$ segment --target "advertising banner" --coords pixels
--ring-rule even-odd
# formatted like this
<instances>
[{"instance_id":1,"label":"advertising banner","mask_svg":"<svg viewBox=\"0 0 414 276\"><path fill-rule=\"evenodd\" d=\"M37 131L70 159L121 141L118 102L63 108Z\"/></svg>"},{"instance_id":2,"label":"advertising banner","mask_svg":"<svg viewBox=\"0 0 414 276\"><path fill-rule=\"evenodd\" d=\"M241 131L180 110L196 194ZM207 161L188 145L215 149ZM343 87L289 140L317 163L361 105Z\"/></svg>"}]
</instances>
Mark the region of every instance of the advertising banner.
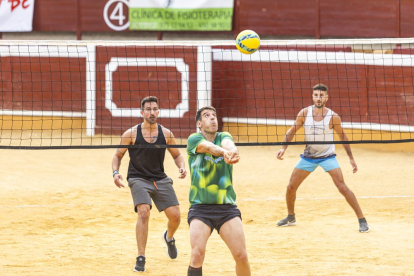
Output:
<instances>
[{"instance_id":1,"label":"advertising banner","mask_svg":"<svg viewBox=\"0 0 414 276\"><path fill-rule=\"evenodd\" d=\"M172 31L232 31L232 23L234 0L131 0L129 10L130 30Z\"/></svg>"}]
</instances>

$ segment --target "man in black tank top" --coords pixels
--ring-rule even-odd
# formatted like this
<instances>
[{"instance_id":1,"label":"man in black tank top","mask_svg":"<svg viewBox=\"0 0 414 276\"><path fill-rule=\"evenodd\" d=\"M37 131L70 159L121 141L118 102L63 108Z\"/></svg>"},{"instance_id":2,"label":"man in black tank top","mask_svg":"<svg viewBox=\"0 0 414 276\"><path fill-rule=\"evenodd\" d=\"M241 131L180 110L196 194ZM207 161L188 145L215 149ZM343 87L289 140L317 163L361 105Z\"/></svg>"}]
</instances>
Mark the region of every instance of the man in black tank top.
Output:
<instances>
[{"instance_id":1,"label":"man in black tank top","mask_svg":"<svg viewBox=\"0 0 414 276\"><path fill-rule=\"evenodd\" d=\"M178 228L180 223L180 213L179 204L174 190L172 185L173 181L164 172L164 161L166 148L150 147L145 147L147 145L176 145L174 136L172 132L156 123L159 114L158 105L158 98L150 96L143 99L141 103L141 113L144 119L144 122L129 129L122 136L120 145L141 145L144 147L133 148L118 148L113 158L112 163L114 182L116 186L120 188L125 187L122 183L123 178L119 172L120 162L128 149L130 159L127 177L128 184L130 188L134 203L134 209L138 214L138 218L136 226L136 236L138 251L134 271L145 272L145 252L148 234L148 223L153 201L160 212L164 211L168 219L167 230L163 232L162 237L166 244L168 256L172 259L176 258L178 253L175 243L174 234ZM186 174L184 159L177 148L167 148L179 170L179 178L185 178Z\"/></svg>"}]
</instances>

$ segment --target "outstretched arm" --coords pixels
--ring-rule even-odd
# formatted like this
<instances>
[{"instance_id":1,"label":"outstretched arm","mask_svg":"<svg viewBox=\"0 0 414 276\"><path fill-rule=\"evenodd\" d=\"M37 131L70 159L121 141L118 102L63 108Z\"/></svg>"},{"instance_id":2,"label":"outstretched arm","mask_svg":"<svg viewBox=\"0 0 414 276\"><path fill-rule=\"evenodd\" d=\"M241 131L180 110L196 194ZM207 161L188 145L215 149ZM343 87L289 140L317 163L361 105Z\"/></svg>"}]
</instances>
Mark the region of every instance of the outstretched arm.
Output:
<instances>
[{"instance_id":1,"label":"outstretched arm","mask_svg":"<svg viewBox=\"0 0 414 276\"><path fill-rule=\"evenodd\" d=\"M284 141L282 142L291 142L293 139L296 133L304 124L305 120L305 115L306 117L305 110L307 109L302 109L298 114L294 124L287 132L284 138ZM283 145L282 147L276 154L277 159L282 160L284 159L282 158L288 146L289 145Z\"/></svg>"},{"instance_id":2,"label":"outstretched arm","mask_svg":"<svg viewBox=\"0 0 414 276\"><path fill-rule=\"evenodd\" d=\"M230 158L228 163L231 164L235 164L239 162L240 158L240 156L237 148L234 142L230 139L224 139L221 144L223 148L230 152Z\"/></svg>"},{"instance_id":3,"label":"outstretched arm","mask_svg":"<svg viewBox=\"0 0 414 276\"><path fill-rule=\"evenodd\" d=\"M331 120L333 127L334 131L336 132L339 137L340 141L349 141L349 140L341 125L341 120L340 116L335 113L334 114ZM353 169L353 173L356 173L358 169L356 162L354 160L350 145L348 144L342 144L342 145L346 152L349 158L351 165Z\"/></svg>"},{"instance_id":4,"label":"outstretched arm","mask_svg":"<svg viewBox=\"0 0 414 276\"><path fill-rule=\"evenodd\" d=\"M115 171L119 171L120 165L121 165L121 161L127 150L127 148L117 148L112 160L112 169L114 173L113 177L115 185L120 188L124 187L124 186L121 181L123 178L121 174L115 172ZM131 145L133 140L132 137L132 129L129 129L122 135L120 145Z\"/></svg>"},{"instance_id":5,"label":"outstretched arm","mask_svg":"<svg viewBox=\"0 0 414 276\"><path fill-rule=\"evenodd\" d=\"M174 161L176 165L179 170L180 175L179 178L182 179L186 177L187 172L186 172L184 159L180 152L177 148L168 148L168 150L174 160ZM176 141L174 136L172 132L170 130L163 128L164 134L165 138L166 136L167 145L176 145Z\"/></svg>"},{"instance_id":6,"label":"outstretched arm","mask_svg":"<svg viewBox=\"0 0 414 276\"><path fill-rule=\"evenodd\" d=\"M219 156L224 157L224 161L229 164L234 164L238 162L240 158L238 155L238 152L236 147L233 142L229 139L224 139L222 143L222 147L220 147L208 141L203 141L199 143L196 149L197 154L198 153L208 153L215 156ZM230 145L232 142L234 146ZM230 141L231 143L230 143L226 141ZM231 150L235 150L236 151L231 151Z\"/></svg>"}]
</instances>

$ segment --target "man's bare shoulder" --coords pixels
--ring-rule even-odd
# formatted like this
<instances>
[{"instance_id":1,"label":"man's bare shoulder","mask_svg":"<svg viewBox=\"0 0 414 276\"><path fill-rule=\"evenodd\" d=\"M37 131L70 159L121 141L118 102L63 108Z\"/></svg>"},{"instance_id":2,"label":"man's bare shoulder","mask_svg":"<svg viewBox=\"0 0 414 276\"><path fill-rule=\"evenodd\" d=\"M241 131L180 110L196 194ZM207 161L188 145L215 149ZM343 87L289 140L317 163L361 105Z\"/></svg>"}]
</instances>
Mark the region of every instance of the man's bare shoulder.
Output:
<instances>
[{"instance_id":1,"label":"man's bare shoulder","mask_svg":"<svg viewBox=\"0 0 414 276\"><path fill-rule=\"evenodd\" d=\"M169 134L173 133L172 132L171 130L161 125L161 129L162 129L164 135Z\"/></svg>"},{"instance_id":2,"label":"man's bare shoulder","mask_svg":"<svg viewBox=\"0 0 414 276\"><path fill-rule=\"evenodd\" d=\"M126 138L128 137L132 137L136 136L138 125L136 125L132 127L124 132L122 136Z\"/></svg>"},{"instance_id":3,"label":"man's bare shoulder","mask_svg":"<svg viewBox=\"0 0 414 276\"><path fill-rule=\"evenodd\" d=\"M174 136L171 130L163 126L161 126L162 130L163 133L165 138L168 139L173 138Z\"/></svg>"},{"instance_id":4,"label":"man's bare shoulder","mask_svg":"<svg viewBox=\"0 0 414 276\"><path fill-rule=\"evenodd\" d=\"M340 117L339 114L335 113L337 112L332 111L332 118L335 119L339 119L340 121Z\"/></svg>"},{"instance_id":5,"label":"man's bare shoulder","mask_svg":"<svg viewBox=\"0 0 414 276\"><path fill-rule=\"evenodd\" d=\"M302 109L301 109L297 115L296 121L301 120L299 121L304 121L304 120L306 117L308 112L308 108L306 107Z\"/></svg>"},{"instance_id":6,"label":"man's bare shoulder","mask_svg":"<svg viewBox=\"0 0 414 276\"><path fill-rule=\"evenodd\" d=\"M308 111L308 107L307 107L303 108L303 109L299 111L298 116L300 115L303 116L307 116Z\"/></svg>"},{"instance_id":7,"label":"man's bare shoulder","mask_svg":"<svg viewBox=\"0 0 414 276\"><path fill-rule=\"evenodd\" d=\"M330 127L331 129L335 127L336 129L341 126L341 120L340 116L336 113L332 111L332 116L330 120Z\"/></svg>"}]
</instances>

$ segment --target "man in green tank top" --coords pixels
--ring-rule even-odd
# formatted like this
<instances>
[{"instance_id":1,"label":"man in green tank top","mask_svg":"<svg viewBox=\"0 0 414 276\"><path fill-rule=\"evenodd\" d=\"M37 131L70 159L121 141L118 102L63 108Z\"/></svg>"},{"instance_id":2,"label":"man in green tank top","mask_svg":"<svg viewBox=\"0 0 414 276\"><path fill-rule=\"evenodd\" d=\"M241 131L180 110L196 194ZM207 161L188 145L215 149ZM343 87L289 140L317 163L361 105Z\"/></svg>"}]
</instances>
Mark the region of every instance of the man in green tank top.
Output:
<instances>
[{"instance_id":1,"label":"man in green tank top","mask_svg":"<svg viewBox=\"0 0 414 276\"><path fill-rule=\"evenodd\" d=\"M215 107L207 106L198 110L196 116L196 123L201 132L192 134L188 137L187 151L191 176L191 184L189 196L190 208L188 215L188 222L190 226L190 241L192 249L188 276L201 276L207 241L215 228L229 248L236 262L236 275L251 275L249 262L245 245L245 238L241 220L241 213L235 204L236 196L233 187L232 179L233 165L239 162L240 157L231 135L227 132L217 132L218 125Z\"/></svg>"}]
</instances>

